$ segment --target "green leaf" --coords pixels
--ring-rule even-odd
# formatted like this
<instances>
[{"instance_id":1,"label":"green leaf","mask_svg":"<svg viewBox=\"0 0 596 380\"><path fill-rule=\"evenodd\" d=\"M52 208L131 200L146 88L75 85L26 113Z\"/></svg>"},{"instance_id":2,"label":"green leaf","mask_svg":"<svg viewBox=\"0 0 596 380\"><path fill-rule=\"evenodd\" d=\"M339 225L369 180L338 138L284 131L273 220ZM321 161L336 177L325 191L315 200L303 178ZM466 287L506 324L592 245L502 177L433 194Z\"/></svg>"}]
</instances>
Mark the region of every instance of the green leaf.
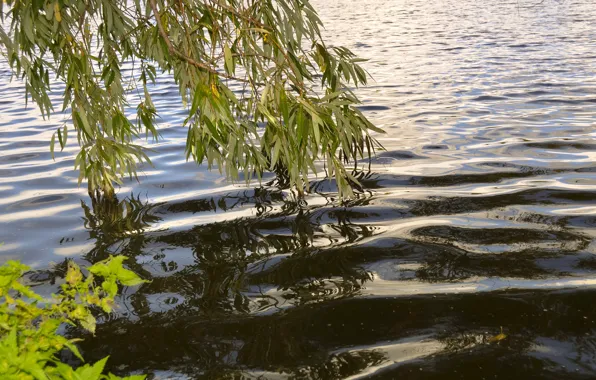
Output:
<instances>
[{"instance_id":1,"label":"green leaf","mask_svg":"<svg viewBox=\"0 0 596 380\"><path fill-rule=\"evenodd\" d=\"M90 380L100 380L103 370L107 361L109 357L105 357L105 358L97 362L93 365L87 365L80 367L76 370L76 374L80 376L81 379Z\"/></svg>"},{"instance_id":2,"label":"green leaf","mask_svg":"<svg viewBox=\"0 0 596 380\"><path fill-rule=\"evenodd\" d=\"M61 149L63 150L67 143L68 135L68 129L66 125L64 125L62 134L63 138Z\"/></svg>"},{"instance_id":3,"label":"green leaf","mask_svg":"<svg viewBox=\"0 0 596 380\"><path fill-rule=\"evenodd\" d=\"M123 285L128 286L133 286L141 284L146 282L146 281L142 279L133 272L127 269L122 268L118 273L118 279Z\"/></svg>"},{"instance_id":4,"label":"green leaf","mask_svg":"<svg viewBox=\"0 0 596 380\"><path fill-rule=\"evenodd\" d=\"M106 261L109 269L112 274L117 275L118 271L123 268L123 262L128 259L127 257L122 255L112 257Z\"/></svg>"},{"instance_id":5,"label":"green leaf","mask_svg":"<svg viewBox=\"0 0 596 380\"><path fill-rule=\"evenodd\" d=\"M95 334L96 328L96 320L94 316L89 313L84 317L86 318L79 320L79 322L83 328L90 332L90 333Z\"/></svg>"},{"instance_id":6,"label":"green leaf","mask_svg":"<svg viewBox=\"0 0 596 380\"><path fill-rule=\"evenodd\" d=\"M55 159L54 154L55 137L56 137L55 133L53 133L51 138L50 145L50 151L52 159Z\"/></svg>"},{"instance_id":7,"label":"green leaf","mask_svg":"<svg viewBox=\"0 0 596 380\"><path fill-rule=\"evenodd\" d=\"M68 261L68 267L65 279L67 283L73 286L81 282L83 278L83 276L77 264L72 261Z\"/></svg>"},{"instance_id":8,"label":"green leaf","mask_svg":"<svg viewBox=\"0 0 596 380\"><path fill-rule=\"evenodd\" d=\"M234 75L235 71L235 63L233 57L232 52L230 48L226 43L224 46L224 54L226 70L230 75Z\"/></svg>"},{"instance_id":9,"label":"green leaf","mask_svg":"<svg viewBox=\"0 0 596 380\"><path fill-rule=\"evenodd\" d=\"M80 126L82 126L84 131L87 135L89 138L93 137L93 133L87 117L86 113L83 108L79 107L78 107L76 113L75 111L75 116L76 116Z\"/></svg>"},{"instance_id":10,"label":"green leaf","mask_svg":"<svg viewBox=\"0 0 596 380\"><path fill-rule=\"evenodd\" d=\"M79 305L70 313L70 317L77 321L82 327L93 334L95 333L96 324L96 320L91 313L87 307L83 305Z\"/></svg>"},{"instance_id":11,"label":"green leaf","mask_svg":"<svg viewBox=\"0 0 596 380\"><path fill-rule=\"evenodd\" d=\"M42 301L44 299L43 298L28 287L21 284L15 281L13 284L13 289L17 291L23 295L24 296L32 300L38 301Z\"/></svg>"},{"instance_id":12,"label":"green leaf","mask_svg":"<svg viewBox=\"0 0 596 380\"><path fill-rule=\"evenodd\" d=\"M81 354L77 346L70 342L66 342L64 345L79 359L84 362L84 359Z\"/></svg>"},{"instance_id":13,"label":"green leaf","mask_svg":"<svg viewBox=\"0 0 596 380\"><path fill-rule=\"evenodd\" d=\"M105 278L110 276L111 272L110 268L105 264L105 263L101 262L95 264L88 268L89 272L90 272L98 276L104 277Z\"/></svg>"},{"instance_id":14,"label":"green leaf","mask_svg":"<svg viewBox=\"0 0 596 380\"><path fill-rule=\"evenodd\" d=\"M271 168L272 170L275 166L278 160L280 152L281 146L281 140L278 139L275 144L273 150L271 166Z\"/></svg>"},{"instance_id":15,"label":"green leaf","mask_svg":"<svg viewBox=\"0 0 596 380\"><path fill-rule=\"evenodd\" d=\"M32 362L28 363L27 364L25 370L29 373L34 376L35 379L40 380L49 380L49 379L46 374L42 367L38 363Z\"/></svg>"},{"instance_id":16,"label":"green leaf","mask_svg":"<svg viewBox=\"0 0 596 380\"><path fill-rule=\"evenodd\" d=\"M106 379L109 380L145 380L147 376L143 375L134 375L125 377L121 377L114 375L110 373L107 377Z\"/></svg>"},{"instance_id":17,"label":"green leaf","mask_svg":"<svg viewBox=\"0 0 596 380\"><path fill-rule=\"evenodd\" d=\"M312 119L313 133L314 131L315 140L318 147L320 144L321 137L320 136L319 122L320 124L321 120L317 117L313 116Z\"/></svg>"},{"instance_id":18,"label":"green leaf","mask_svg":"<svg viewBox=\"0 0 596 380\"><path fill-rule=\"evenodd\" d=\"M111 310L113 297L103 297L104 292L99 292L91 275L84 282L81 270L73 261L69 261L66 276L66 283L61 286L62 293L54 296L56 302L49 305L40 303L43 299L29 287L20 283L19 279L28 267L16 261L9 261L0 266L0 296L4 295L6 301L17 304L17 309L0 304L0 360L0 378L17 378L43 380L55 379L84 380L100 380L106 378L117 378L102 375L107 358L92 365L84 365L75 371L69 366L56 360L59 351L65 348L69 348L78 359L84 360L75 343L76 339L69 340L57 333L59 327L64 323L73 324L77 321L84 328L95 334L96 320L88 306L99 305L106 311ZM98 271L106 274L111 278L103 284L106 289L115 286L117 274L129 281L134 278L122 266L124 255L98 263L95 268L106 268ZM14 301L5 292L11 289L25 296ZM135 376L130 379L143 379L145 376Z\"/></svg>"},{"instance_id":19,"label":"green leaf","mask_svg":"<svg viewBox=\"0 0 596 380\"><path fill-rule=\"evenodd\" d=\"M111 297L113 297L117 295L118 291L118 287L115 281L113 280L107 280L102 283L102 289Z\"/></svg>"},{"instance_id":20,"label":"green leaf","mask_svg":"<svg viewBox=\"0 0 596 380\"><path fill-rule=\"evenodd\" d=\"M22 20L22 26L27 37L31 43L35 43L36 41L35 34L34 36L33 29L33 23L31 18L31 14L25 14Z\"/></svg>"}]
</instances>

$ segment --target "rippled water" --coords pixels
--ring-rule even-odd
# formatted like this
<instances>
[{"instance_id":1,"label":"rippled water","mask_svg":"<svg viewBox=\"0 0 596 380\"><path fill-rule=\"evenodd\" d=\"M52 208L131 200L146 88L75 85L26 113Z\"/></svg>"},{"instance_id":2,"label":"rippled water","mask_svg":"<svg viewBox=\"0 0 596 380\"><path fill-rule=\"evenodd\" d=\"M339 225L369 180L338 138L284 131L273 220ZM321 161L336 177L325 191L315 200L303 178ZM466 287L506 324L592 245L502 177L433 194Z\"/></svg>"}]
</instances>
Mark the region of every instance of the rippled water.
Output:
<instances>
[{"instance_id":1,"label":"rippled water","mask_svg":"<svg viewBox=\"0 0 596 380\"><path fill-rule=\"evenodd\" d=\"M331 186L322 181L304 202L273 186L246 188L229 184L217 174L184 162L184 109L180 108L175 83L163 77L155 88L155 102L163 118L161 143L152 144L155 168L145 168L140 184L128 182L115 199L91 198L76 186L77 173L72 170L74 145L51 161L47 142L62 116L43 122L35 108L25 108L22 84L10 81L5 62L0 62L0 242L0 260L17 257L39 270L30 277L42 293L54 290L68 256L82 263L98 261L113 252L128 255L130 267L153 281L139 288L125 289L118 314L104 318L96 337L87 336L81 347L91 361L110 354L111 371L153 373L158 378L194 378L339 379L371 376L380 379L596 378L596 140L596 7L592 1L352 0L316 0L330 43L346 45L370 61L365 65L377 81L359 91L368 116L389 133L380 139L387 149L373 160L370 172L359 174L367 190L344 207L335 203ZM506 339L493 339L502 330Z\"/></svg>"}]
</instances>

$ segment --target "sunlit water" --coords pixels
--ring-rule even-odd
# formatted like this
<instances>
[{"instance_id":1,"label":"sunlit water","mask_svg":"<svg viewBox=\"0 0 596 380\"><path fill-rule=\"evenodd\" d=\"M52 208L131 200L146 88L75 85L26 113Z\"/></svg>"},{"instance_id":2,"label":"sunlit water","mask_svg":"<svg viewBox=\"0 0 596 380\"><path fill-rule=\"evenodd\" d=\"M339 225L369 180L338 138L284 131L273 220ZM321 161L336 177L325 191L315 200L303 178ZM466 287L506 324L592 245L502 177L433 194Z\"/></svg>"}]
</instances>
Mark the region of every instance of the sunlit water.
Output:
<instances>
[{"instance_id":1,"label":"sunlit water","mask_svg":"<svg viewBox=\"0 0 596 380\"><path fill-rule=\"evenodd\" d=\"M227 183L220 175L185 162L183 152L186 130L180 126L185 116L174 82L162 78L154 89L154 99L162 118L162 141L152 145L155 168L145 167L140 184L128 182L118 191L118 199L90 199L84 189L78 189L73 164L74 144L51 160L47 143L63 117L43 121L34 107L25 108L22 84L10 81L5 62L0 62L0 242L0 259L18 258L39 270L29 278L46 294L55 289L66 258L91 263L116 253L130 257L127 265L153 282L125 290L118 313L103 319L95 338L88 336L80 347L91 361L111 354L110 370L120 373L152 373L158 378L193 378L336 379L367 377L393 379L594 378L596 374L596 129L596 5L593 1L351 0L316 0L329 43L346 45L369 61L365 66L377 81L359 91L367 115L388 133L380 139L387 149L373 160L370 173L360 174L367 191L343 208L333 200L332 187L323 181L304 203L294 200L289 192L272 187L246 188ZM506 339L493 339L502 329Z\"/></svg>"}]
</instances>

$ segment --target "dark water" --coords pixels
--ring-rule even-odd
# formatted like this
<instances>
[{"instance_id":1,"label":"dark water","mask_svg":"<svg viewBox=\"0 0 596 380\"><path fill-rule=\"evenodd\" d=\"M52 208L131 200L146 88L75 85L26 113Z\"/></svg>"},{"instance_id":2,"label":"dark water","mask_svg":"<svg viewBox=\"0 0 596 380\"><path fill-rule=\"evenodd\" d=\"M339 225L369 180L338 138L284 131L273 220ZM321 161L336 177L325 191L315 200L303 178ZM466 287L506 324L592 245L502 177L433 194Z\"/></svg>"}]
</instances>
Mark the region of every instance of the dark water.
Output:
<instances>
[{"instance_id":1,"label":"dark water","mask_svg":"<svg viewBox=\"0 0 596 380\"><path fill-rule=\"evenodd\" d=\"M371 61L365 65L377 81L360 91L367 115L389 133L380 139L387 149L373 160L370 171L359 175L367 191L344 206L334 200L333 186L322 181L305 201L297 201L290 192L271 185L244 187L228 184L218 175L184 161L183 148L186 131L180 127L184 116L173 81L163 77L154 90L162 119L163 142L153 144L155 168L145 168L140 184L127 182L115 199L89 198L83 189L77 189L72 146L51 161L47 141L63 116L44 122L33 107L25 110L21 84L9 81L5 62L0 62L0 242L0 259L19 258L40 271L31 276L39 291L49 293L57 286L65 258L91 263L113 254L125 254L130 267L153 282L138 288L123 289L119 313L103 318L96 337L87 336L80 348L91 361L109 354L111 371L153 373L157 378L246 379L337 379L370 377L381 379L596 379L596 113L596 5L593 1L351 0L316 0L330 42L347 45ZM502 331L506 339L493 339Z\"/></svg>"}]
</instances>

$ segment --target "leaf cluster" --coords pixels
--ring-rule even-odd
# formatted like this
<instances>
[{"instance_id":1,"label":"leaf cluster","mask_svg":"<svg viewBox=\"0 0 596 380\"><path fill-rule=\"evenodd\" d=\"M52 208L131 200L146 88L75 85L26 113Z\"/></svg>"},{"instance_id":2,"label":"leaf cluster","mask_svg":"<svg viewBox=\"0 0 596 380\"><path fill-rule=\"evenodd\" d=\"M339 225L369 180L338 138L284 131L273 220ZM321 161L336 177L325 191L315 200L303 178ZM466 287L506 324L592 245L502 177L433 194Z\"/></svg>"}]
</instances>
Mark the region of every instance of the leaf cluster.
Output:
<instances>
[{"instance_id":1,"label":"leaf cluster","mask_svg":"<svg viewBox=\"0 0 596 380\"><path fill-rule=\"evenodd\" d=\"M22 275L30 268L16 261L9 261L0 268L0 378L4 379L67 380L115 380L119 379L142 380L145 376L118 377L112 374L104 375L103 370L108 357L92 365L87 364L75 369L59 360L56 356L63 350L69 350L82 361L84 361L76 345L77 339L68 339L57 332L62 325L80 326L94 334L96 321L90 309L97 307L108 313L112 311L119 284L129 286L141 284L145 282L133 272L123 267L124 256L116 256L97 263L88 268L89 275L85 276L77 264L69 261L64 283L60 286L60 292L47 301L21 282Z\"/></svg>"},{"instance_id":2,"label":"leaf cluster","mask_svg":"<svg viewBox=\"0 0 596 380\"><path fill-rule=\"evenodd\" d=\"M110 192L123 175L136 176L136 163L150 161L144 150L132 142L143 130L157 139L156 117L158 113L151 96L150 85L161 72L172 74L178 86L182 102L188 106L186 157L225 173L231 180L260 178L265 171L275 171L301 193L308 188L310 175L318 173L323 165L327 175L336 177L340 196L352 196L352 185L358 182L344 166L370 156L379 145L369 131L381 132L357 109L360 102L352 89L367 82L367 75L356 56L346 47L328 47L321 36L322 23L309 0L88 0L5 0L1 7L11 24L8 32L0 28L0 45L5 48L8 61L14 73L25 81L27 92L46 116L55 110L49 99L50 73L65 84L62 111L68 111L81 149L75 164L80 170L79 183L86 178L90 190L101 189ZM66 125L55 132L51 144L52 155L56 141L64 148L70 127ZM123 76L123 65L134 65L130 79ZM127 115L125 110L136 103L137 115Z\"/></svg>"}]
</instances>

